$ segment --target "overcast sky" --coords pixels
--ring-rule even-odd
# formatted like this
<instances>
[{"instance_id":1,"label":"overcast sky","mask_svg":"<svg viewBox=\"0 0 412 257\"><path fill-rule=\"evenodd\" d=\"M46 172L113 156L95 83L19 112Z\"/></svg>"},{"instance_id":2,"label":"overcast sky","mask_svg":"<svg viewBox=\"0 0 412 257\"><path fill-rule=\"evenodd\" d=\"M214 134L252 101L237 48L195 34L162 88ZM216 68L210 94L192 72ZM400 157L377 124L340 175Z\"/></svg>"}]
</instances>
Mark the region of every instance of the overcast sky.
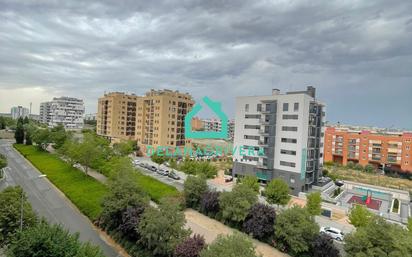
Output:
<instances>
[{"instance_id":1,"label":"overcast sky","mask_svg":"<svg viewBox=\"0 0 412 257\"><path fill-rule=\"evenodd\" d=\"M236 96L271 94L271 88L278 88L283 91L304 89L309 85L317 87L318 97L327 104L327 119L332 122L371 125L386 127L412 128L412 1L385 0L379 1L366 0L352 1L300 1L214 0L122 1L118 0L96 1L33 1L0 0L0 112L9 112L11 106L18 105L28 106L33 102L33 113L38 113L39 103L55 96L67 95L84 99L87 113L96 112L97 98L107 91L122 91L142 94L152 88L166 88L189 92L197 99L206 95L223 103L224 109L231 118L234 112L234 100Z\"/></svg>"}]
</instances>

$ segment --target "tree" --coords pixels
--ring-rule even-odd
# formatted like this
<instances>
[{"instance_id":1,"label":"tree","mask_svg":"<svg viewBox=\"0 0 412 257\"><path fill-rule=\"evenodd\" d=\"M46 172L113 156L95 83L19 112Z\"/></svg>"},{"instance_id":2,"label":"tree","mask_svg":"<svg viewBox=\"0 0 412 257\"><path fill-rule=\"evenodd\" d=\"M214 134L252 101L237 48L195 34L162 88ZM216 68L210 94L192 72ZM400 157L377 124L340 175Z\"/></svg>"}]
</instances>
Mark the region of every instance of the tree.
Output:
<instances>
[{"instance_id":1,"label":"tree","mask_svg":"<svg viewBox=\"0 0 412 257\"><path fill-rule=\"evenodd\" d=\"M41 150L46 150L49 145L52 141L51 134L48 128L39 128L35 130L35 132L30 136L32 137L32 141L36 143L38 149Z\"/></svg>"},{"instance_id":2,"label":"tree","mask_svg":"<svg viewBox=\"0 0 412 257\"><path fill-rule=\"evenodd\" d=\"M6 122L4 118L5 117L0 116L0 130L2 130L6 128Z\"/></svg>"},{"instance_id":3,"label":"tree","mask_svg":"<svg viewBox=\"0 0 412 257\"><path fill-rule=\"evenodd\" d=\"M333 243L333 239L329 236L325 234L320 234L315 237L315 238L312 244L312 256L315 257L339 257L340 255L339 251Z\"/></svg>"},{"instance_id":4,"label":"tree","mask_svg":"<svg viewBox=\"0 0 412 257\"><path fill-rule=\"evenodd\" d=\"M15 139L17 144L23 144L24 142L25 135L24 134L23 119L20 117L18 120L16 129L15 134Z\"/></svg>"},{"instance_id":5,"label":"tree","mask_svg":"<svg viewBox=\"0 0 412 257\"><path fill-rule=\"evenodd\" d=\"M244 185L240 184L235 186L231 192L225 192L221 193L220 198L220 204L222 216L226 221L233 222L237 224L245 220L250 208L257 202L257 196L255 191L248 187Z\"/></svg>"},{"instance_id":6,"label":"tree","mask_svg":"<svg viewBox=\"0 0 412 257\"><path fill-rule=\"evenodd\" d=\"M167 158L163 155L159 155L156 151L155 153L151 155L151 160L159 165L163 164L165 162L169 159Z\"/></svg>"},{"instance_id":7,"label":"tree","mask_svg":"<svg viewBox=\"0 0 412 257\"><path fill-rule=\"evenodd\" d=\"M131 241L135 241L138 240L139 236L137 232L137 230L141 217L144 212L145 208L147 208L147 205L142 204L138 205L136 204L133 206L128 206L122 213L122 217L121 222L118 228L122 235Z\"/></svg>"},{"instance_id":8,"label":"tree","mask_svg":"<svg viewBox=\"0 0 412 257\"><path fill-rule=\"evenodd\" d=\"M356 231L348 235L344 239L345 242L344 249L348 257L368 256L375 257L392 257L411 256L412 250L412 234L407 232L407 231L398 225L389 223L382 218L374 215L367 226L362 226L357 228Z\"/></svg>"},{"instance_id":9,"label":"tree","mask_svg":"<svg viewBox=\"0 0 412 257\"><path fill-rule=\"evenodd\" d=\"M212 178L216 176L217 174L217 170L216 166L213 165L208 162L193 161L189 160L186 160L180 164L178 168L180 170L188 174L195 175L202 174L208 178Z\"/></svg>"},{"instance_id":10,"label":"tree","mask_svg":"<svg viewBox=\"0 0 412 257\"><path fill-rule=\"evenodd\" d=\"M71 135L67 132L65 130L64 126L60 124L60 125L57 126L51 129L50 136L53 143L53 147L56 149L57 149L61 148L66 141L70 136Z\"/></svg>"},{"instance_id":11,"label":"tree","mask_svg":"<svg viewBox=\"0 0 412 257\"><path fill-rule=\"evenodd\" d=\"M364 207L364 206L356 204L352 209L349 215L349 220L352 225L358 228L358 227L367 226L371 219L373 214Z\"/></svg>"},{"instance_id":12,"label":"tree","mask_svg":"<svg viewBox=\"0 0 412 257\"><path fill-rule=\"evenodd\" d=\"M28 145L32 145L32 141L31 132L32 130L27 127L26 126L25 139L25 144Z\"/></svg>"},{"instance_id":13,"label":"tree","mask_svg":"<svg viewBox=\"0 0 412 257\"><path fill-rule=\"evenodd\" d=\"M291 197L290 198L289 192L290 190L288 185L283 180L279 179L274 179L269 183L264 192L267 201L271 204L282 205L286 205L289 201Z\"/></svg>"},{"instance_id":14,"label":"tree","mask_svg":"<svg viewBox=\"0 0 412 257\"><path fill-rule=\"evenodd\" d=\"M7 163L8 164L6 156L5 156L0 153L0 169L5 168L3 167L7 167Z\"/></svg>"},{"instance_id":15,"label":"tree","mask_svg":"<svg viewBox=\"0 0 412 257\"><path fill-rule=\"evenodd\" d=\"M131 171L125 169L118 171L118 175L109 181L109 192L102 201L103 210L99 220L101 227L109 231L115 231L119 230L125 234L129 231L132 238L137 237L137 234L133 233L133 229L131 227L133 223L138 224L142 213L149 205L149 199L135 183L130 178ZM131 216L136 215L136 217ZM136 218L137 220L132 220Z\"/></svg>"},{"instance_id":16,"label":"tree","mask_svg":"<svg viewBox=\"0 0 412 257\"><path fill-rule=\"evenodd\" d=\"M190 208L198 208L203 194L208 190L208 188L205 177L201 176L188 176L184 183L184 195L186 203L186 206Z\"/></svg>"},{"instance_id":17,"label":"tree","mask_svg":"<svg viewBox=\"0 0 412 257\"><path fill-rule=\"evenodd\" d=\"M412 217L410 217L409 216L408 221L407 227L410 233L412 233Z\"/></svg>"},{"instance_id":18,"label":"tree","mask_svg":"<svg viewBox=\"0 0 412 257\"><path fill-rule=\"evenodd\" d=\"M28 124L30 121L28 117L26 117L28 116L24 117L23 122L23 124Z\"/></svg>"},{"instance_id":19,"label":"tree","mask_svg":"<svg viewBox=\"0 0 412 257\"><path fill-rule=\"evenodd\" d=\"M259 193L260 186L258 182L258 180L256 176L247 175L241 179L240 182L241 183L249 187L255 191L257 193Z\"/></svg>"},{"instance_id":20,"label":"tree","mask_svg":"<svg viewBox=\"0 0 412 257\"><path fill-rule=\"evenodd\" d=\"M136 141L135 141L127 140L129 141L124 141L122 142L113 144L113 148L114 154L118 155L119 156L127 156L137 149Z\"/></svg>"},{"instance_id":21,"label":"tree","mask_svg":"<svg viewBox=\"0 0 412 257\"><path fill-rule=\"evenodd\" d=\"M257 203L250 210L243 224L243 231L251 236L260 240L268 239L274 232L274 227L276 215L275 209L265 204Z\"/></svg>"},{"instance_id":22,"label":"tree","mask_svg":"<svg viewBox=\"0 0 412 257\"><path fill-rule=\"evenodd\" d=\"M61 227L61 225L50 225L43 221L32 227L26 229L19 233L16 238L8 247L7 255L10 257L44 256L63 257L105 257L99 249L88 244L81 243L79 240L79 234L72 235L66 230Z\"/></svg>"},{"instance_id":23,"label":"tree","mask_svg":"<svg viewBox=\"0 0 412 257\"><path fill-rule=\"evenodd\" d=\"M200 204L200 208L201 212L209 216L215 216L220 210L220 206L219 202L220 192L214 191L206 191L202 196Z\"/></svg>"},{"instance_id":24,"label":"tree","mask_svg":"<svg viewBox=\"0 0 412 257\"><path fill-rule=\"evenodd\" d=\"M20 216L22 195L23 193L23 230L35 224L37 219L26 196L20 187L9 187L0 193L0 245L9 243L12 238L16 235L20 228Z\"/></svg>"},{"instance_id":25,"label":"tree","mask_svg":"<svg viewBox=\"0 0 412 257\"><path fill-rule=\"evenodd\" d=\"M175 250L174 252L174 256L177 257L198 257L200 253L205 247L206 245L204 237L196 234L192 237L187 237L184 241L177 245Z\"/></svg>"},{"instance_id":26,"label":"tree","mask_svg":"<svg viewBox=\"0 0 412 257\"><path fill-rule=\"evenodd\" d=\"M224 235L220 235L216 238L214 242L206 248L200 253L200 257L235 257L233 256L240 257L257 257L253 243L245 236L238 233L233 234L225 236Z\"/></svg>"},{"instance_id":27,"label":"tree","mask_svg":"<svg viewBox=\"0 0 412 257\"><path fill-rule=\"evenodd\" d=\"M316 215L320 215L321 213L321 206L322 200L320 192L314 192L307 195L307 200L306 207L309 213L314 216Z\"/></svg>"},{"instance_id":28,"label":"tree","mask_svg":"<svg viewBox=\"0 0 412 257\"><path fill-rule=\"evenodd\" d=\"M308 252L310 249L311 243L319 233L319 227L314 220L313 216L310 215L306 208L301 208L295 205L294 207L287 209L277 216L275 227L275 235L276 241L279 247L287 251L291 251L295 255L299 256L300 254Z\"/></svg>"},{"instance_id":29,"label":"tree","mask_svg":"<svg viewBox=\"0 0 412 257\"><path fill-rule=\"evenodd\" d=\"M166 201L162 201L158 209L151 207L146 208L139 223L138 230L140 237L139 242L148 249L152 251L154 255L171 255L179 244L188 236L190 235L190 230L184 229L185 221L184 213L179 210L179 206L175 204Z\"/></svg>"},{"instance_id":30,"label":"tree","mask_svg":"<svg viewBox=\"0 0 412 257\"><path fill-rule=\"evenodd\" d=\"M364 168L365 172L371 173L375 171L376 170L374 166L370 164L367 164Z\"/></svg>"}]
</instances>

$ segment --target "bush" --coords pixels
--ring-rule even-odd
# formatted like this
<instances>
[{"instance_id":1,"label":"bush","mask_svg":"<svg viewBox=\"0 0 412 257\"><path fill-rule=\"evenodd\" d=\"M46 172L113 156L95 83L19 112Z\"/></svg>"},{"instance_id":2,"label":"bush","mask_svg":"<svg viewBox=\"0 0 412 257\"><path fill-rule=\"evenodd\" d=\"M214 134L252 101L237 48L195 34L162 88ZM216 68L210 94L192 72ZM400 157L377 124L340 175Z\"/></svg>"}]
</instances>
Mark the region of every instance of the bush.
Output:
<instances>
[{"instance_id":1,"label":"bush","mask_svg":"<svg viewBox=\"0 0 412 257\"><path fill-rule=\"evenodd\" d=\"M329 172L329 170L325 169L322 170L322 175L326 177L328 176Z\"/></svg>"},{"instance_id":2,"label":"bush","mask_svg":"<svg viewBox=\"0 0 412 257\"><path fill-rule=\"evenodd\" d=\"M276 215L275 209L271 207L264 204L258 203L253 206L250 210L244 222L243 227L243 231L251 236L260 240L264 240L268 238L273 235L274 231L274 227Z\"/></svg>"},{"instance_id":3,"label":"bush","mask_svg":"<svg viewBox=\"0 0 412 257\"><path fill-rule=\"evenodd\" d=\"M355 163L351 161L347 162L347 163L346 167L350 169L354 169L355 165Z\"/></svg>"},{"instance_id":4,"label":"bush","mask_svg":"<svg viewBox=\"0 0 412 257\"><path fill-rule=\"evenodd\" d=\"M322 201L321 194L320 192L314 192L307 195L307 202L306 207L309 213L314 216L316 215L320 215L321 213L321 205Z\"/></svg>"},{"instance_id":5,"label":"bush","mask_svg":"<svg viewBox=\"0 0 412 257\"><path fill-rule=\"evenodd\" d=\"M257 257L253 243L246 237L238 233L234 233L236 234L224 236L220 234L215 241L201 252L200 257L234 257L232 256L241 257Z\"/></svg>"},{"instance_id":6,"label":"bush","mask_svg":"<svg viewBox=\"0 0 412 257\"><path fill-rule=\"evenodd\" d=\"M376 170L374 166L370 164L367 164L364 168L365 172L372 173L376 171Z\"/></svg>"},{"instance_id":7,"label":"bush","mask_svg":"<svg viewBox=\"0 0 412 257\"><path fill-rule=\"evenodd\" d=\"M356 165L355 163L354 169L357 170L362 171L364 169L362 165L358 163Z\"/></svg>"},{"instance_id":8,"label":"bush","mask_svg":"<svg viewBox=\"0 0 412 257\"><path fill-rule=\"evenodd\" d=\"M204 237L196 234L192 237L189 237L185 239L182 243L178 244L174 252L174 257L198 257L200 253L205 247L206 245Z\"/></svg>"},{"instance_id":9,"label":"bush","mask_svg":"<svg viewBox=\"0 0 412 257\"><path fill-rule=\"evenodd\" d=\"M339 251L336 247L333 242L333 239L329 236L325 234L318 234L312 244L312 256L315 257L339 257L340 255Z\"/></svg>"},{"instance_id":10,"label":"bush","mask_svg":"<svg viewBox=\"0 0 412 257\"><path fill-rule=\"evenodd\" d=\"M237 181L240 182L242 184L246 185L246 186L251 188L252 189L257 193L259 192L260 186L258 180L256 176L246 175L246 176L242 178L239 180Z\"/></svg>"},{"instance_id":11,"label":"bush","mask_svg":"<svg viewBox=\"0 0 412 257\"><path fill-rule=\"evenodd\" d=\"M257 196L255 191L248 187L244 185L240 184L235 186L231 192L225 192L221 193L220 198L220 205L223 219L224 219L228 222L232 223L234 225L238 225L243 222L247 215L249 210L257 201Z\"/></svg>"},{"instance_id":12,"label":"bush","mask_svg":"<svg viewBox=\"0 0 412 257\"><path fill-rule=\"evenodd\" d=\"M215 217L215 216L220 210L220 206L219 202L220 192L214 191L206 191L202 196L200 207L201 212L209 216Z\"/></svg>"},{"instance_id":13,"label":"bush","mask_svg":"<svg viewBox=\"0 0 412 257\"><path fill-rule=\"evenodd\" d=\"M180 164L178 168L180 170L188 174L193 175L198 175L202 174L203 175L207 178L212 178L216 176L217 174L217 168L208 162L203 162L186 160Z\"/></svg>"},{"instance_id":14,"label":"bush","mask_svg":"<svg viewBox=\"0 0 412 257\"><path fill-rule=\"evenodd\" d=\"M290 189L286 182L280 179L275 179L271 181L270 182L264 192L266 199L270 204L285 205L289 202L290 198L291 198L289 194Z\"/></svg>"}]
</instances>

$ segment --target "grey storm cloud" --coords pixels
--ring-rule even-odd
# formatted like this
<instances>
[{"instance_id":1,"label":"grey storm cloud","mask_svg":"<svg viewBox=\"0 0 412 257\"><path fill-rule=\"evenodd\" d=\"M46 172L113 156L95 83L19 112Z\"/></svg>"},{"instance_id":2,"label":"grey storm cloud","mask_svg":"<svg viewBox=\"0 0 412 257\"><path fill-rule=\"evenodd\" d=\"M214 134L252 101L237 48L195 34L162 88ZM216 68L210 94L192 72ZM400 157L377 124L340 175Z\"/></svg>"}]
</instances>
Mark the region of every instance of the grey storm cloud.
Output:
<instances>
[{"instance_id":1,"label":"grey storm cloud","mask_svg":"<svg viewBox=\"0 0 412 257\"><path fill-rule=\"evenodd\" d=\"M167 88L190 92L197 100L206 95L222 101L229 116L233 116L235 96L269 94L271 88L279 88L283 91L304 89L308 84L317 87L319 98L327 103L329 121L390 127L412 128L412 82L412 1L390 1L255 1L200 0L136 1L32 1L0 0L0 93L0 101L0 111L7 111L13 103L6 94L20 88L39 88L51 95L67 95L80 97L85 100L88 112L96 112L97 98L106 91L123 91L141 94L152 88ZM19 95L12 95L17 100Z\"/></svg>"}]
</instances>

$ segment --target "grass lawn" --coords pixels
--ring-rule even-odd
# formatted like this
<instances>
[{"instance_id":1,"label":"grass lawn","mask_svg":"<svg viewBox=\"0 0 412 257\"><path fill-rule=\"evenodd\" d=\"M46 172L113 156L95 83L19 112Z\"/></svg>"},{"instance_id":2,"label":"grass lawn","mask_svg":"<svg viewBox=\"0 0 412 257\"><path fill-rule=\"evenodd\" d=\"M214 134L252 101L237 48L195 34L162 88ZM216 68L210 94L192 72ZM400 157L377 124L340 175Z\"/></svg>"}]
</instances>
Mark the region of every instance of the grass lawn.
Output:
<instances>
[{"instance_id":1,"label":"grass lawn","mask_svg":"<svg viewBox=\"0 0 412 257\"><path fill-rule=\"evenodd\" d=\"M149 176L142 174L140 171L138 172L133 173L134 179L140 188L149 195L152 200L156 202L159 202L161 198L166 197L170 197L179 196L180 192L174 187L163 183Z\"/></svg>"},{"instance_id":2,"label":"grass lawn","mask_svg":"<svg viewBox=\"0 0 412 257\"><path fill-rule=\"evenodd\" d=\"M108 189L106 186L97 181L93 178L88 176L81 171L71 166L63 161L56 155L41 151L38 151L34 146L18 145L17 144L13 146L34 165L38 170L47 175L47 178L63 192L82 212L92 220L95 220L100 214L102 210L100 205L102 200Z\"/></svg>"}]
</instances>

